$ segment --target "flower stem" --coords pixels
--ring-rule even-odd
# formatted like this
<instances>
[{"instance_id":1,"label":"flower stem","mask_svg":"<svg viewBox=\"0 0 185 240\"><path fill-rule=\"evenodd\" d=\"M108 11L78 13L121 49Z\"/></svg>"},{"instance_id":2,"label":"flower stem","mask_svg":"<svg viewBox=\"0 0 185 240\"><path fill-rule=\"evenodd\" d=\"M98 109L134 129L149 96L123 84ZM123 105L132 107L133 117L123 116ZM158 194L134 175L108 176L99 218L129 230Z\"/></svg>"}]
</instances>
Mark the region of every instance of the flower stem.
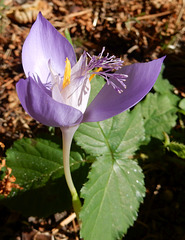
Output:
<instances>
[{"instance_id":1,"label":"flower stem","mask_svg":"<svg viewBox=\"0 0 185 240\"><path fill-rule=\"evenodd\" d=\"M69 189L71 193L72 199L73 208L76 214L78 221L79 219L79 214L81 207L81 202L73 182L70 169L70 150L73 137L75 132L79 126L80 125L75 125L77 126L74 126L66 128L61 128L63 141L63 160L64 172L67 184Z\"/></svg>"}]
</instances>

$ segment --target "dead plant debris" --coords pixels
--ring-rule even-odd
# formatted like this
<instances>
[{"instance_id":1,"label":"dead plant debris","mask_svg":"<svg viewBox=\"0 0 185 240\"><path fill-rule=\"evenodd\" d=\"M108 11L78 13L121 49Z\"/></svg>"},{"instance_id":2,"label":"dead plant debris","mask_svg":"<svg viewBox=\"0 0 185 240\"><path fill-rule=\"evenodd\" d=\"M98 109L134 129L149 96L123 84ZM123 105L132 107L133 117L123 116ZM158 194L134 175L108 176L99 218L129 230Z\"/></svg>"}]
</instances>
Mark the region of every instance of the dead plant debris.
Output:
<instances>
[{"instance_id":1,"label":"dead plant debris","mask_svg":"<svg viewBox=\"0 0 185 240\"><path fill-rule=\"evenodd\" d=\"M0 178L0 194L5 196L6 198L9 195L12 190L12 188L20 189L24 189L23 188L19 186L19 185L15 183L16 179L14 175L13 177L12 173L11 175L12 169L10 169L10 168L6 166L6 162L5 159L2 159L1 161L0 168L0 172L3 172L4 173L3 179ZM3 168L3 171L2 170Z\"/></svg>"}]
</instances>

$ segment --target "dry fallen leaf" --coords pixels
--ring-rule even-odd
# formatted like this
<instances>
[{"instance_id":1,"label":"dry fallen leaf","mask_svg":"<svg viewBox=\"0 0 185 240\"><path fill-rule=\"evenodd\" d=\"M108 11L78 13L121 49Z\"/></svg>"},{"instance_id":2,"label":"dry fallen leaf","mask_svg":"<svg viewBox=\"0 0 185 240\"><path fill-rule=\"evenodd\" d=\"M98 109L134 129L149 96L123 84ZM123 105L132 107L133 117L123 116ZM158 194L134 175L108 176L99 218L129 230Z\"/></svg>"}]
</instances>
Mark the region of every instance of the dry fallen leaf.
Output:
<instances>
[{"instance_id":1,"label":"dry fallen leaf","mask_svg":"<svg viewBox=\"0 0 185 240\"><path fill-rule=\"evenodd\" d=\"M21 6L16 6L11 8L6 14L9 18L21 24L31 23L35 21L37 16L40 10L42 12L43 16L48 17L48 14L52 12L52 6L45 1L41 0L35 0L37 1L33 1L33 3L29 4L24 4Z\"/></svg>"},{"instance_id":2,"label":"dry fallen leaf","mask_svg":"<svg viewBox=\"0 0 185 240\"><path fill-rule=\"evenodd\" d=\"M5 167L6 169L5 174L6 172L6 174L2 180L0 182L0 194L5 196L6 197L8 196L12 189L13 188L19 189L23 189L23 188L19 186L20 185L14 183L16 180L15 176L11 175L12 169L6 166L6 162L4 158L3 160L2 158L0 166L0 172L1 170L1 169Z\"/></svg>"}]
</instances>

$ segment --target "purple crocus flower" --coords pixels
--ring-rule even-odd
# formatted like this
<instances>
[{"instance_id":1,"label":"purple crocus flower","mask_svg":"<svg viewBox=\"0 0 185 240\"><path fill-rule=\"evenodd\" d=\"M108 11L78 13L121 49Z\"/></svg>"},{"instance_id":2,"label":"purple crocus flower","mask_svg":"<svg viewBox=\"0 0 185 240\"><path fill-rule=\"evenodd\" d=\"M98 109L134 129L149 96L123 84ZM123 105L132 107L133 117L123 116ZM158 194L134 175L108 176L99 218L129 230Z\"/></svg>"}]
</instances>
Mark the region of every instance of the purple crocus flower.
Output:
<instances>
[{"instance_id":1,"label":"purple crocus flower","mask_svg":"<svg viewBox=\"0 0 185 240\"><path fill-rule=\"evenodd\" d=\"M71 193L74 210L78 216L81 207L81 203L71 177L69 160L70 148L73 136L81 122L92 122L101 121L114 116L124 111L138 103L150 90L154 84L159 74L164 57L147 63L139 63L123 67L123 61L113 56L107 55L103 57L104 50L97 56L91 56L86 52L83 53L78 62L76 62L76 57L72 45L39 13L36 21L33 25L29 34L23 46L22 57L23 66L27 79L20 79L16 86L18 96L23 107L29 115L41 123L49 126L60 127L62 131L63 141L63 161L64 171L68 187ZM90 82L95 74L102 76L107 82L91 103L87 107L91 86Z\"/></svg>"},{"instance_id":2,"label":"purple crocus flower","mask_svg":"<svg viewBox=\"0 0 185 240\"><path fill-rule=\"evenodd\" d=\"M64 37L39 13L36 21L33 25L29 34L23 46L22 55L23 66L27 79L20 79L16 86L18 96L25 111L32 117L45 125L57 127L68 127L78 125L83 122L90 122L101 121L114 116L124 111L138 103L150 90L154 84L159 74L164 57L147 63L138 63L128 66L124 66L121 60L109 55L103 57L103 51L97 56L90 56L85 51L76 63L76 57L72 46L65 37ZM88 100L90 93L90 81L92 74L97 74L104 77L107 82L89 106L87 107ZM110 73L113 69L117 71ZM89 57L89 63L87 60Z\"/></svg>"}]
</instances>

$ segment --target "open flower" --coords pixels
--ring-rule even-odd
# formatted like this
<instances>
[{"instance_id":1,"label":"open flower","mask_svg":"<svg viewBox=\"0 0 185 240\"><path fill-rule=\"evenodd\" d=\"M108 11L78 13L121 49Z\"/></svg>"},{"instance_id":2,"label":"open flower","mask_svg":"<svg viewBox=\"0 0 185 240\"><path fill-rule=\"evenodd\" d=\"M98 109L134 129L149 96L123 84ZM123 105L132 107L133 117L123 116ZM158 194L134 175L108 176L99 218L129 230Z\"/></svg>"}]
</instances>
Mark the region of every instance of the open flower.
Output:
<instances>
[{"instance_id":1,"label":"open flower","mask_svg":"<svg viewBox=\"0 0 185 240\"><path fill-rule=\"evenodd\" d=\"M83 53L78 62L76 62L76 57L72 45L39 13L36 21L33 25L28 36L25 41L22 52L22 58L23 66L27 79L20 79L16 86L18 96L24 109L31 117L44 124L49 126L60 127L62 131L63 143L63 161L64 171L68 187L71 193L74 210L78 216L81 206L80 200L72 180L69 161L70 149L73 136L80 123L101 121L114 116L124 111L133 106L143 98L150 90L154 84L159 74L164 57L147 63L139 63L123 67L123 61L113 56L103 56L104 50L97 56L91 56L86 52ZM91 103L87 106L91 88L91 81L96 73L101 76L107 81L105 85Z\"/></svg>"},{"instance_id":2,"label":"open flower","mask_svg":"<svg viewBox=\"0 0 185 240\"><path fill-rule=\"evenodd\" d=\"M164 57L147 63L138 63L128 66L123 66L123 60L107 55L103 57L104 48L98 56L91 56L86 52L83 53L78 62L76 62L76 57L72 46L65 37L64 37L39 13L36 21L33 25L28 36L25 41L22 52L22 60L23 66L27 79L20 79L16 86L18 96L25 111L32 117L45 125L57 127L68 127L78 125L82 122L92 122L104 120L120 113L135 105L147 94L154 84L159 74ZM90 93L91 86L90 82L95 73L103 77L107 82L89 106L87 106Z\"/></svg>"}]
</instances>

